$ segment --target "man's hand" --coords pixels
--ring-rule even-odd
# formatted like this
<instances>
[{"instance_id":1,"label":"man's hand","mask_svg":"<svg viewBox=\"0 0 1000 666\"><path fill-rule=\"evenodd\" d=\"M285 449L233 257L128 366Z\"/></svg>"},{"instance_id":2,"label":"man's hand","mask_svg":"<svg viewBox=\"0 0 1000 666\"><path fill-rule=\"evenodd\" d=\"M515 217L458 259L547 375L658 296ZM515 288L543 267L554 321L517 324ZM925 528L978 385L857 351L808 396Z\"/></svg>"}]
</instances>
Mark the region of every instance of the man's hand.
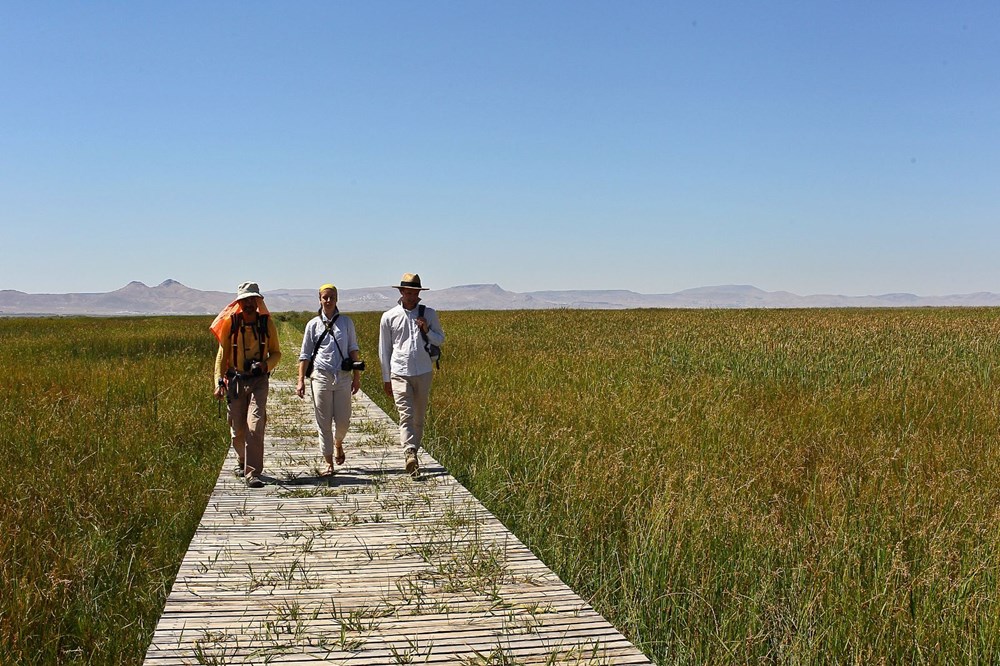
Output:
<instances>
[{"instance_id":1,"label":"man's hand","mask_svg":"<svg viewBox=\"0 0 1000 666\"><path fill-rule=\"evenodd\" d=\"M296 393L299 398L304 398L305 390L305 383L303 377L299 377L297 381Z\"/></svg>"},{"instance_id":2,"label":"man's hand","mask_svg":"<svg viewBox=\"0 0 1000 666\"><path fill-rule=\"evenodd\" d=\"M361 379L360 372L354 371L352 380L351 389L352 394L356 394L360 389L361 383Z\"/></svg>"},{"instance_id":3,"label":"man's hand","mask_svg":"<svg viewBox=\"0 0 1000 666\"><path fill-rule=\"evenodd\" d=\"M419 317L415 320L417 324L419 329L425 334L429 332L429 326L426 319L423 317Z\"/></svg>"},{"instance_id":4,"label":"man's hand","mask_svg":"<svg viewBox=\"0 0 1000 666\"><path fill-rule=\"evenodd\" d=\"M383 382L383 389L385 394L390 398L394 398L391 381Z\"/></svg>"},{"instance_id":5,"label":"man's hand","mask_svg":"<svg viewBox=\"0 0 1000 666\"><path fill-rule=\"evenodd\" d=\"M222 385L218 385L213 394L216 399L222 399L226 391L226 387Z\"/></svg>"}]
</instances>

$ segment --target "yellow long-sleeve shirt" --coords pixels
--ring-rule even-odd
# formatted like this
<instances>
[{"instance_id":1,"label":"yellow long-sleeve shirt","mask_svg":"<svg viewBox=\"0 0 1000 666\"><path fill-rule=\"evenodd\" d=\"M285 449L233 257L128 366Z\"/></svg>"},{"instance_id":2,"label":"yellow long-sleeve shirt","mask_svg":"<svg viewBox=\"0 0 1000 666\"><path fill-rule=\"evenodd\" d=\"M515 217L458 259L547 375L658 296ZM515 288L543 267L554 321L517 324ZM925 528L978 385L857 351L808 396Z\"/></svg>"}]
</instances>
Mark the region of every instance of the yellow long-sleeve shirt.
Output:
<instances>
[{"instance_id":1,"label":"yellow long-sleeve shirt","mask_svg":"<svg viewBox=\"0 0 1000 666\"><path fill-rule=\"evenodd\" d=\"M265 373L272 371L280 361L281 351L276 329L273 319L268 316L266 347L262 352L256 329L257 325L256 314L251 321L248 314L243 314L244 320L242 328L238 335L236 349L236 357L234 363L231 333L232 320L228 319L223 322L221 341L216 357L214 383L223 377L228 369L233 368L240 372L244 372L244 364L246 359L263 361Z\"/></svg>"}]
</instances>

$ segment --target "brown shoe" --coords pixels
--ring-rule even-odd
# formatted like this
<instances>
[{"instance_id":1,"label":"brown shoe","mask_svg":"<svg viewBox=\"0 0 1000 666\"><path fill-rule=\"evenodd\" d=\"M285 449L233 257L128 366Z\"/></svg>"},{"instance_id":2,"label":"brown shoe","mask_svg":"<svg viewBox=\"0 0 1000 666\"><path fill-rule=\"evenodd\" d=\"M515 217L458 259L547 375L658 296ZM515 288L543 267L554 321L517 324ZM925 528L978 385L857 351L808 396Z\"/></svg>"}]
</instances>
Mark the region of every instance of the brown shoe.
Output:
<instances>
[{"instance_id":1,"label":"brown shoe","mask_svg":"<svg viewBox=\"0 0 1000 666\"><path fill-rule=\"evenodd\" d=\"M413 449L408 449L405 453L405 470L411 477L416 478L419 476L419 465L416 451Z\"/></svg>"}]
</instances>

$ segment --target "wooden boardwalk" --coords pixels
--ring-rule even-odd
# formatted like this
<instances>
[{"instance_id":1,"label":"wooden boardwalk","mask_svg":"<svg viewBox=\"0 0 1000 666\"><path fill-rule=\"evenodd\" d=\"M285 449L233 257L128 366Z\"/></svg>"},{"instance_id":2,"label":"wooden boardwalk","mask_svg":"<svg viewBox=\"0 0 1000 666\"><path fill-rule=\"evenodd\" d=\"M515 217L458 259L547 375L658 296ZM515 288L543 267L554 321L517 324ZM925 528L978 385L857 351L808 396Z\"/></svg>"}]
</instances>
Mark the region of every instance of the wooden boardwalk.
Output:
<instances>
[{"instance_id":1,"label":"wooden boardwalk","mask_svg":"<svg viewBox=\"0 0 1000 666\"><path fill-rule=\"evenodd\" d=\"M404 475L395 424L363 394L356 395L351 430L346 442L347 464L331 479L316 476L321 463L310 401L296 398L289 383L272 381L265 454L267 487L249 490L232 473L236 456L231 451L175 581L144 661L151 666L182 664L396 664L419 663L493 664L646 664L651 663L601 616L567 587L426 452L421 452L421 480Z\"/></svg>"}]
</instances>

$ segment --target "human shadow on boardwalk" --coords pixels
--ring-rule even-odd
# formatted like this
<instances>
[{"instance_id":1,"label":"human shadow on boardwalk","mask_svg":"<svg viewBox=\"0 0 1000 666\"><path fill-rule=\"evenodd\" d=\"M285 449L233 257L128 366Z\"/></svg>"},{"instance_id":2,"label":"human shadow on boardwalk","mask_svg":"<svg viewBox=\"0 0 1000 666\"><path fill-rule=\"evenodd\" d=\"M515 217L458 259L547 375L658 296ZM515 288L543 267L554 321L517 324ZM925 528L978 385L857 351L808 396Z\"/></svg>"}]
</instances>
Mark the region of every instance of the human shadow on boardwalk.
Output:
<instances>
[{"instance_id":1,"label":"human shadow on boardwalk","mask_svg":"<svg viewBox=\"0 0 1000 666\"><path fill-rule=\"evenodd\" d=\"M291 487L314 486L318 487L337 486L364 486L376 484L376 480L368 476L349 474L342 472L330 475L308 475L291 478L279 478L262 475L261 477L265 484L283 487Z\"/></svg>"},{"instance_id":2,"label":"human shadow on boardwalk","mask_svg":"<svg viewBox=\"0 0 1000 666\"><path fill-rule=\"evenodd\" d=\"M268 486L291 488L310 486L317 487L335 487L368 486L375 485L381 482L381 477L388 476L406 476L405 470L401 467L397 469L379 469L353 468L349 471L342 469L334 474L320 475L315 474L296 476L289 476L279 477L263 474L259 477ZM423 467L414 481L424 481L447 476L449 472L441 465Z\"/></svg>"},{"instance_id":3,"label":"human shadow on boardwalk","mask_svg":"<svg viewBox=\"0 0 1000 666\"><path fill-rule=\"evenodd\" d=\"M442 466L438 465L439 466L430 466L422 467L416 480L424 481L436 478L448 476L448 472Z\"/></svg>"}]
</instances>

